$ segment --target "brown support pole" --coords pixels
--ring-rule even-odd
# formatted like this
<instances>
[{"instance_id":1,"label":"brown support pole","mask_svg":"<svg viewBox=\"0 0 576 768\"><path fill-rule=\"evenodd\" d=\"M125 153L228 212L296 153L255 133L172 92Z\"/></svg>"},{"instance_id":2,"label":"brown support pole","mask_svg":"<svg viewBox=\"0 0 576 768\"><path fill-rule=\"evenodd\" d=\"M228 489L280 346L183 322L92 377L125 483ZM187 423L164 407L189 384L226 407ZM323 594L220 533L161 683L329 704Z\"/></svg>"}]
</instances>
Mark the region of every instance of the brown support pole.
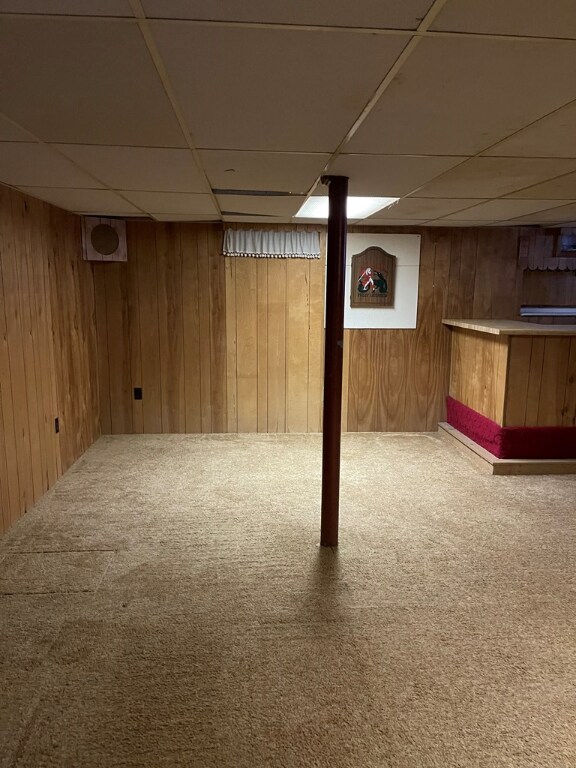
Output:
<instances>
[{"instance_id":1,"label":"brown support pole","mask_svg":"<svg viewBox=\"0 0 576 768\"><path fill-rule=\"evenodd\" d=\"M329 197L328 237L327 246L325 361L323 419L322 496L321 519L321 546L334 547L338 545L340 466L344 317L344 301L347 223L346 212L348 178L343 176L324 176L321 182L328 185Z\"/></svg>"}]
</instances>

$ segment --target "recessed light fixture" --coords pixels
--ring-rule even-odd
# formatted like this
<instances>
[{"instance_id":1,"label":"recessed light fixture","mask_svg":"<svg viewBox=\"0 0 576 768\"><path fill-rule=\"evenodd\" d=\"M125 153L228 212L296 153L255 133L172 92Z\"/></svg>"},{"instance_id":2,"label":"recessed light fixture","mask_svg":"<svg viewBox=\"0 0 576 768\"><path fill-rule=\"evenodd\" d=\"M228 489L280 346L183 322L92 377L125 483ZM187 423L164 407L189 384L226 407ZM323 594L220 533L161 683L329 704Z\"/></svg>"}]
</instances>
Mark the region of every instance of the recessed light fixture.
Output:
<instances>
[{"instance_id":1,"label":"recessed light fixture","mask_svg":"<svg viewBox=\"0 0 576 768\"><path fill-rule=\"evenodd\" d=\"M349 196L347 199L347 219L360 219L365 218L384 208L386 208L395 203L400 199L396 197L359 197ZM328 196L312 196L307 199L295 215L295 217L304 218L327 219L329 210L329 200Z\"/></svg>"}]
</instances>

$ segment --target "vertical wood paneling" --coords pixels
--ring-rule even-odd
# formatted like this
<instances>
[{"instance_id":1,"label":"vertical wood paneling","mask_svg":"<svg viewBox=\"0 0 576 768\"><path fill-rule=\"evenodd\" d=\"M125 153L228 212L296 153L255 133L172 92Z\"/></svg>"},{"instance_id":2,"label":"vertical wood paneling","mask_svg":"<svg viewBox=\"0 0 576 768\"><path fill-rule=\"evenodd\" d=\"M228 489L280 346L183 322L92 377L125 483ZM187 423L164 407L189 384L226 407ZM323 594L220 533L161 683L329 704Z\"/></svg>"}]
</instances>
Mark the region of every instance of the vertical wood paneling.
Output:
<instances>
[{"instance_id":1,"label":"vertical wood paneling","mask_svg":"<svg viewBox=\"0 0 576 768\"><path fill-rule=\"evenodd\" d=\"M225 258L226 284L226 369L227 413L227 431L234 433L238 431L237 393L237 342L236 285L236 265L238 260L234 258Z\"/></svg>"},{"instance_id":2,"label":"vertical wood paneling","mask_svg":"<svg viewBox=\"0 0 576 768\"><path fill-rule=\"evenodd\" d=\"M161 412L163 433L185 432L185 394L183 340L182 254L179 228L174 224L166 224L156 228L156 244L158 287L158 305L160 356L160 371L162 402Z\"/></svg>"},{"instance_id":3,"label":"vertical wood paneling","mask_svg":"<svg viewBox=\"0 0 576 768\"><path fill-rule=\"evenodd\" d=\"M408 332L404 330L392 330L387 333L387 357L386 364L381 369L386 380L387 395L386 399L387 419L387 430L392 431L404 431L405 427L406 383L407 373L406 369L407 353L407 344ZM380 403L384 402L382 397Z\"/></svg>"},{"instance_id":4,"label":"vertical wood paneling","mask_svg":"<svg viewBox=\"0 0 576 768\"><path fill-rule=\"evenodd\" d=\"M257 266L256 259L239 258L236 267L236 302L237 320L236 324L237 342L237 388L238 398L237 407L239 432L258 432L258 341Z\"/></svg>"},{"instance_id":5,"label":"vertical wood paneling","mask_svg":"<svg viewBox=\"0 0 576 768\"><path fill-rule=\"evenodd\" d=\"M532 338L516 337L511 337L508 370L507 398L503 425L524 426L526 419L526 408L532 350Z\"/></svg>"},{"instance_id":6,"label":"vertical wood paneling","mask_svg":"<svg viewBox=\"0 0 576 768\"><path fill-rule=\"evenodd\" d=\"M198 230L198 266L199 338L200 385L201 407L201 431L207 433L212 432L211 383L211 354L210 345L211 337L210 272L209 236L208 227L200 226Z\"/></svg>"},{"instance_id":7,"label":"vertical wood paneling","mask_svg":"<svg viewBox=\"0 0 576 768\"><path fill-rule=\"evenodd\" d=\"M162 402L160 356L160 342L158 296L158 283L155 232L155 225L146 222L135 225L142 228L138 241L138 276L140 336L142 372L141 384L143 392L142 406L143 410L143 432L148 433L162 433ZM94 265L95 270L108 270L111 265L103 263Z\"/></svg>"},{"instance_id":8,"label":"vertical wood paneling","mask_svg":"<svg viewBox=\"0 0 576 768\"><path fill-rule=\"evenodd\" d=\"M137 244L134 260L129 252L128 304L138 306L139 330L130 319L130 333L140 334L142 382L131 381L131 386L144 386L144 431L317 431L321 425L323 363L324 261L233 259L221 257L221 227L209 225L171 225L175 234L171 243L161 233L166 225L136 222ZM441 325L443 316L516 318L526 275L517 267L517 228L424 229L399 230L422 235L417 328L401 330L357 330L345 332L344 428L349 430L434 431L443 414L450 364L450 332ZM184 411L184 423L176 414L176 426L166 416L166 388L174 385L183 369L183 382L168 400ZM171 354L163 347L181 339L183 367L170 362ZM181 259L182 288L164 278L172 269L175 276ZM109 404L105 385L101 407L104 425ZM97 310L103 283L97 278ZM374 232L399 231L391 228L375 228ZM109 268L104 263L94 270ZM179 236L181 257L177 253Z\"/></svg>"},{"instance_id":9,"label":"vertical wood paneling","mask_svg":"<svg viewBox=\"0 0 576 768\"><path fill-rule=\"evenodd\" d=\"M28 430L27 439L29 443L32 478L32 498L36 501L42 494L42 468L41 431L39 420L38 388L41 384L40 371L36 371L35 349L39 346L33 330L33 318L36 314L36 303L31 275L28 268L31 257L31 245L30 230L26 219L28 211L28 203L23 196L12 196L12 219L14 226L15 263L17 274L20 308L21 334L24 364L25 390L24 395L28 413Z\"/></svg>"},{"instance_id":10,"label":"vertical wood paneling","mask_svg":"<svg viewBox=\"0 0 576 768\"><path fill-rule=\"evenodd\" d=\"M29 423L26 392L27 394L24 354L24 345L21 312L21 295L18 277L17 257L15 243L17 229L14 224L12 209L13 201L22 199L4 191L6 195L1 224L3 235L2 264L7 345L9 362L9 379L6 385L11 387L15 440L15 450L19 487L19 507L15 514L15 519L25 512L34 502L31 454L29 435Z\"/></svg>"},{"instance_id":11,"label":"vertical wood paneling","mask_svg":"<svg viewBox=\"0 0 576 768\"><path fill-rule=\"evenodd\" d=\"M210 349L211 383L210 398L212 413L212 431L218 433L226 432L227 428L227 363L226 346L227 340L225 311L226 311L224 258L221 253L222 235L215 226L208 229L210 260L210 268L212 277L210 281L210 303L211 325Z\"/></svg>"},{"instance_id":12,"label":"vertical wood paneling","mask_svg":"<svg viewBox=\"0 0 576 768\"><path fill-rule=\"evenodd\" d=\"M287 265L285 260L273 259L268 263L268 380L267 384L268 396L268 432L284 432L286 428L286 299Z\"/></svg>"},{"instance_id":13,"label":"vertical wood paneling","mask_svg":"<svg viewBox=\"0 0 576 768\"><path fill-rule=\"evenodd\" d=\"M8 311L7 292L3 276L7 262L7 253L12 235L9 193L7 189L0 187L0 296L2 300L0 307L0 409L2 413L3 428L0 434L0 441L2 448L0 454L0 481L2 481L4 492L1 498L3 506L2 519L5 529L25 511L20 489L19 471L16 447L16 424L12 392L12 380L10 364L10 340L7 322Z\"/></svg>"},{"instance_id":14,"label":"vertical wood paneling","mask_svg":"<svg viewBox=\"0 0 576 768\"><path fill-rule=\"evenodd\" d=\"M576 426L576 338L572 338L571 341L568 362L568 375L566 383L565 402L565 409L563 414L562 423L563 426Z\"/></svg>"},{"instance_id":15,"label":"vertical wood paneling","mask_svg":"<svg viewBox=\"0 0 576 768\"><path fill-rule=\"evenodd\" d=\"M286 432L308 432L308 394L309 378L308 374L309 356L308 342L309 336L309 267L306 259L291 259L287 265L287 278L286 363Z\"/></svg>"},{"instance_id":16,"label":"vertical wood paneling","mask_svg":"<svg viewBox=\"0 0 576 768\"><path fill-rule=\"evenodd\" d=\"M553 426L561 424L565 409L566 383L568 379L568 367L570 355L570 345L571 339L567 337L546 337L545 342L540 395L538 409L538 424L542 426Z\"/></svg>"},{"instance_id":17,"label":"vertical wood paneling","mask_svg":"<svg viewBox=\"0 0 576 768\"><path fill-rule=\"evenodd\" d=\"M127 245L132 257L127 265L127 295L129 335L130 380L128 389L132 404L132 432L137 433L142 433L144 429L143 401L134 399L133 387L142 387L142 369L139 295L138 282L139 242L138 231L128 221L127 232Z\"/></svg>"},{"instance_id":18,"label":"vertical wood paneling","mask_svg":"<svg viewBox=\"0 0 576 768\"><path fill-rule=\"evenodd\" d=\"M105 274L107 337L106 343L109 373L111 434L131 433L133 429L131 374L130 335L128 293L128 269L126 263L110 263ZM101 270L101 265L97 264L95 270Z\"/></svg>"},{"instance_id":19,"label":"vertical wood paneling","mask_svg":"<svg viewBox=\"0 0 576 768\"><path fill-rule=\"evenodd\" d=\"M538 423L538 416L541 386L543 372L545 343L545 338L533 338L532 343L529 377L527 392L526 407L525 426L536 426Z\"/></svg>"},{"instance_id":20,"label":"vertical wood paneling","mask_svg":"<svg viewBox=\"0 0 576 768\"><path fill-rule=\"evenodd\" d=\"M324 345L324 282L325 278L324 257L319 260L309 260L309 314L308 337L308 432L320 432L322 423L322 412L324 357L323 353ZM347 348L344 342L344 367L343 378L346 382ZM321 233L321 253L325 254L325 234ZM343 413L342 425L345 431L347 415Z\"/></svg>"},{"instance_id":21,"label":"vertical wood paneling","mask_svg":"<svg viewBox=\"0 0 576 768\"><path fill-rule=\"evenodd\" d=\"M268 259L259 259L257 263L257 383L258 412L257 417L257 431L263 433L268 432Z\"/></svg>"},{"instance_id":22,"label":"vertical wood paneling","mask_svg":"<svg viewBox=\"0 0 576 768\"><path fill-rule=\"evenodd\" d=\"M200 371L200 334L199 301L198 246L197 228L190 225L183 225L181 229L183 301L184 378L185 386L185 431L191 433L202 433ZM141 232L140 239L144 236Z\"/></svg>"},{"instance_id":23,"label":"vertical wood paneling","mask_svg":"<svg viewBox=\"0 0 576 768\"><path fill-rule=\"evenodd\" d=\"M0 189L0 530L5 529L31 507L69 465L79 457L99 434L98 385L94 291L91 266L82 261L79 218L5 188ZM59 417L61 433L55 434L54 420Z\"/></svg>"},{"instance_id":24,"label":"vertical wood paneling","mask_svg":"<svg viewBox=\"0 0 576 768\"><path fill-rule=\"evenodd\" d=\"M442 324L442 317L516 318L522 296L522 272L517 265L517 244L518 230L514 228L419 229L363 228L359 231L420 233L422 238L421 246L417 328L410 330L384 330L376 332L381 342L372 356L365 356L366 338L375 331L361 330L350 332L350 353L348 411L348 429L353 431L370 422L370 414L376 414L375 429L418 431L435 430L444 413L444 400L448 390L450 362L450 333ZM376 377L378 385L374 394L365 384Z\"/></svg>"}]
</instances>

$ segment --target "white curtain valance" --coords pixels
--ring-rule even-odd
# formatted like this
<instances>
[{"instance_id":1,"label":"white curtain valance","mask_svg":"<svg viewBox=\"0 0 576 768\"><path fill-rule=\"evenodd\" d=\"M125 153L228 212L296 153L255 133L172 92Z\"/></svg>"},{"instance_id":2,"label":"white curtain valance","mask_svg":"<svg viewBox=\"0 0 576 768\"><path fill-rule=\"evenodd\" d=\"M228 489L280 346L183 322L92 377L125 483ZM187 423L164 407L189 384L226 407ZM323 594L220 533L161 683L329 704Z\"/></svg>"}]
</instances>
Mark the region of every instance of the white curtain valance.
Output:
<instances>
[{"instance_id":1,"label":"white curtain valance","mask_svg":"<svg viewBox=\"0 0 576 768\"><path fill-rule=\"evenodd\" d=\"M223 254L228 256L245 257L278 258L299 258L316 259L320 258L320 238L318 232L302 232L294 230L281 231L265 230L237 230L227 229L224 235Z\"/></svg>"}]
</instances>

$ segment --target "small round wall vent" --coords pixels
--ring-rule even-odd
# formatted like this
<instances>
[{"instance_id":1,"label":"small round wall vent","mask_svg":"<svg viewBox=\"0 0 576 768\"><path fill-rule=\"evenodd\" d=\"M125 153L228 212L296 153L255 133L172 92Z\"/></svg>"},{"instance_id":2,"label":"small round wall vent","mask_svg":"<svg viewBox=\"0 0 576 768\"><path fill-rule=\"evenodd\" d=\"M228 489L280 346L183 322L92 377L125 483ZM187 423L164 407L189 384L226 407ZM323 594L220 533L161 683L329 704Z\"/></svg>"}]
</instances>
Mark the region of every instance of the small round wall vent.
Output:
<instances>
[{"instance_id":1,"label":"small round wall vent","mask_svg":"<svg viewBox=\"0 0 576 768\"><path fill-rule=\"evenodd\" d=\"M126 225L124 220L118 219L107 219L96 217L83 217L83 239L84 259L91 261L127 261L126 237Z\"/></svg>"}]
</instances>

